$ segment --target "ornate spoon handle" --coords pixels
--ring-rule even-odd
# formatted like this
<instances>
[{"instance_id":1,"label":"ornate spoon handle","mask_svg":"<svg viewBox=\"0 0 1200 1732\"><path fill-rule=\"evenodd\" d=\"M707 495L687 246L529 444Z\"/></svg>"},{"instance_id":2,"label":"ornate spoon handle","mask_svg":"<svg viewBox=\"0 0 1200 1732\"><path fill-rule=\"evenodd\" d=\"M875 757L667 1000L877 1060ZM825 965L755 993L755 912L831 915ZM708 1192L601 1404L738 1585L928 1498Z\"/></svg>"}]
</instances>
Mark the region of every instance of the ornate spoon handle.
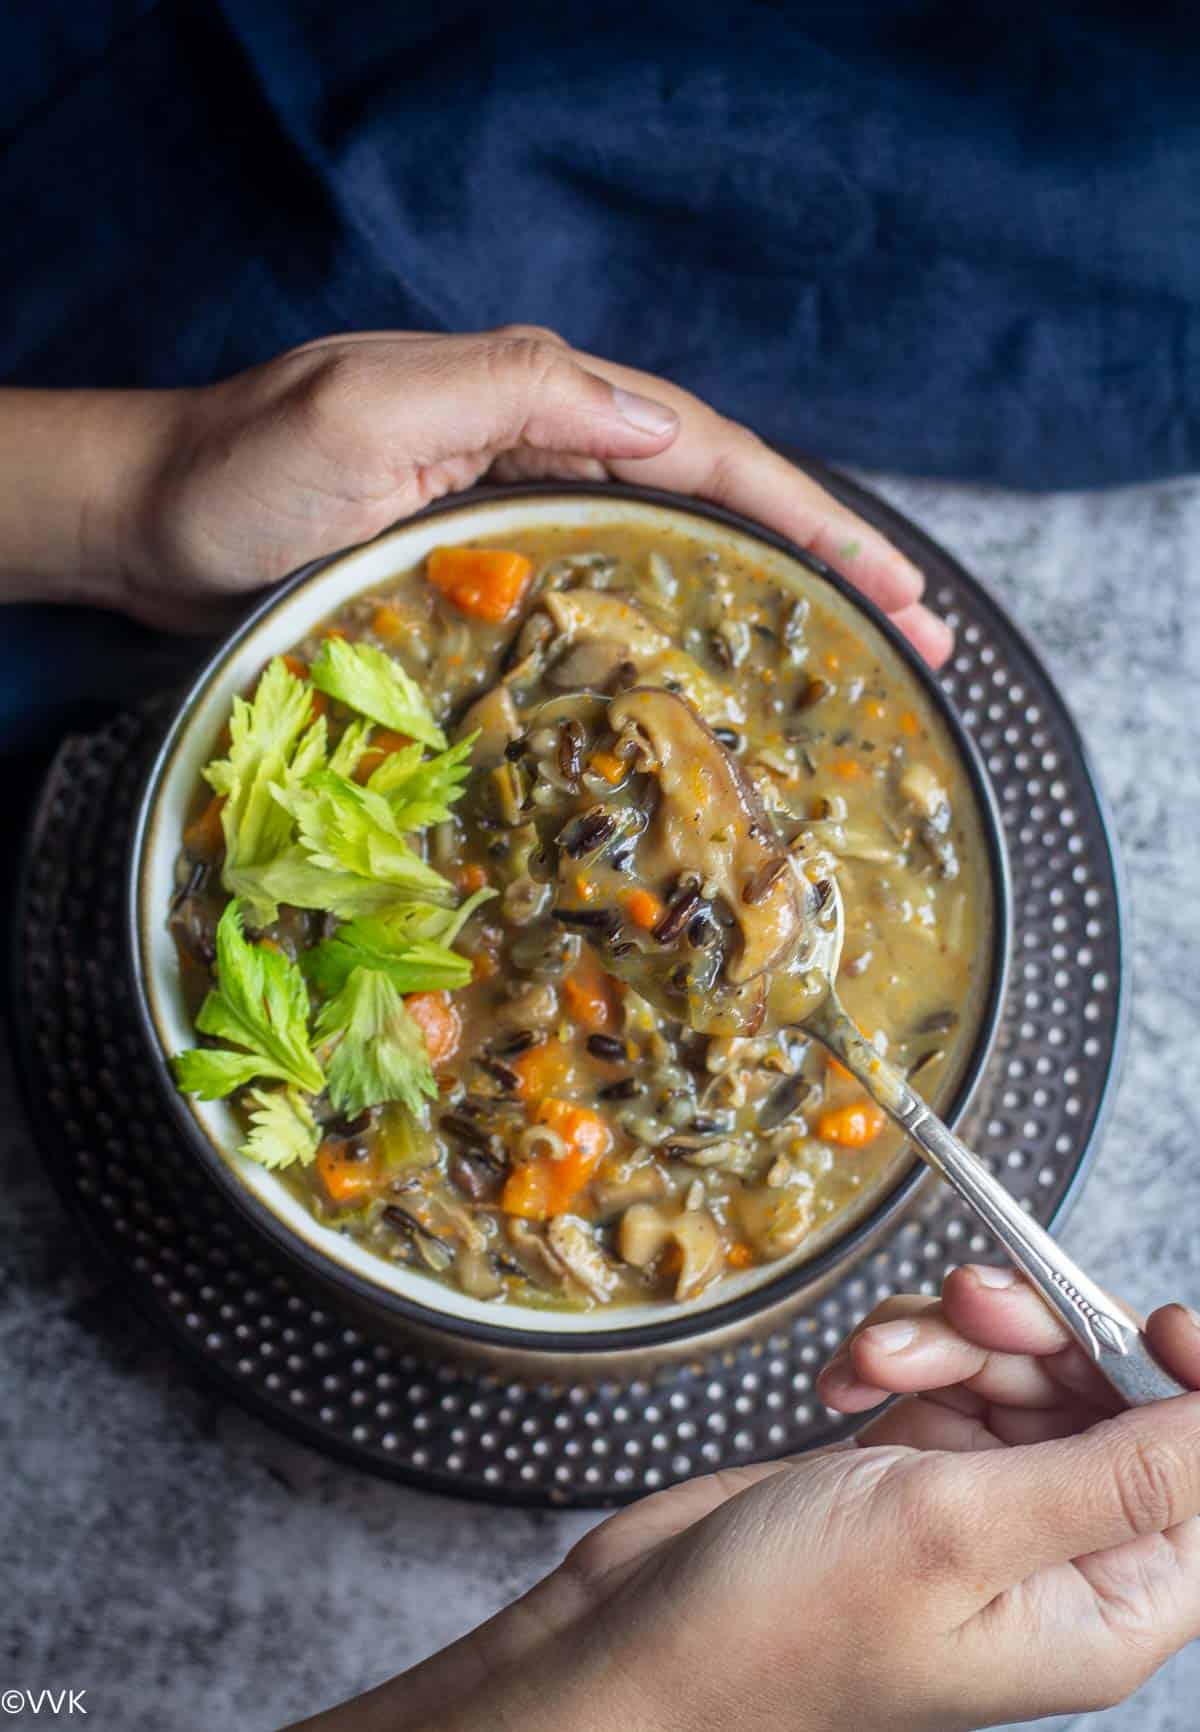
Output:
<instances>
[{"instance_id":1,"label":"ornate spoon handle","mask_svg":"<svg viewBox=\"0 0 1200 1732\"><path fill-rule=\"evenodd\" d=\"M900 1072L870 1045L844 1011L832 986L818 1009L805 1019L805 1027L851 1072L883 1110L904 1129L933 1168L958 1192L1003 1246L1010 1258L1063 1321L1129 1407L1187 1392L1156 1361L1135 1318L1101 1290L1021 1207L959 1138L917 1096Z\"/></svg>"}]
</instances>

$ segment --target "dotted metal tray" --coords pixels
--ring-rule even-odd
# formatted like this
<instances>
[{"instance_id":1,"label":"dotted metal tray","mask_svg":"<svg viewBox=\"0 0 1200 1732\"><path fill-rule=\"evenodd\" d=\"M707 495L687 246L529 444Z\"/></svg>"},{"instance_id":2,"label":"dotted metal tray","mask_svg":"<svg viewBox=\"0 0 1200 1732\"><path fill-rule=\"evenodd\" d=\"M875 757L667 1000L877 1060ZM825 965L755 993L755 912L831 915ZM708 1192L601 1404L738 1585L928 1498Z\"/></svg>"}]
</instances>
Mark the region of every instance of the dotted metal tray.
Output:
<instances>
[{"instance_id":1,"label":"dotted metal tray","mask_svg":"<svg viewBox=\"0 0 1200 1732\"><path fill-rule=\"evenodd\" d=\"M31 1124L50 1173L114 1264L132 1300L236 1398L305 1440L362 1466L435 1489L511 1502L590 1506L617 1503L703 1470L828 1443L848 1428L813 1397L813 1377L828 1351L877 1299L908 1288L932 1293L950 1264L995 1250L944 1186L927 1186L916 1212L783 1333L630 1385L559 1387L507 1383L458 1365L429 1363L298 1285L291 1265L253 1231L180 1144L163 1112L132 1010L122 939L121 872L138 790L170 708L162 702L123 716L101 733L67 740L54 763L33 822L17 919L13 1024ZM1014 883L1013 966L998 1042L965 1134L1043 1224L1058 1220L1080 1180L1102 1118L1120 1042L1124 1003L1119 876L1107 814L1072 720L1035 654L994 602L949 556L875 497L838 477L821 477L882 528L926 571L932 603L958 627L959 649L943 680L988 763L1004 817Z\"/></svg>"}]
</instances>

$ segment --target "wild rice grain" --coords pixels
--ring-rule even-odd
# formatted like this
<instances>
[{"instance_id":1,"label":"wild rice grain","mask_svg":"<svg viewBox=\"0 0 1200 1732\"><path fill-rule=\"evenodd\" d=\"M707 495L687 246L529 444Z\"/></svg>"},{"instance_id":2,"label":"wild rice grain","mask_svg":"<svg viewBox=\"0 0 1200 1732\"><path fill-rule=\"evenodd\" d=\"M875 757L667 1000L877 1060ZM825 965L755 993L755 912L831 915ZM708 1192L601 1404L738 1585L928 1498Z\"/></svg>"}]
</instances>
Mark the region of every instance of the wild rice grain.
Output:
<instances>
[{"instance_id":1,"label":"wild rice grain","mask_svg":"<svg viewBox=\"0 0 1200 1732\"><path fill-rule=\"evenodd\" d=\"M592 1033L586 1041L587 1050L594 1056L609 1061L622 1061L627 1057L625 1043L615 1037L601 1033Z\"/></svg>"}]
</instances>

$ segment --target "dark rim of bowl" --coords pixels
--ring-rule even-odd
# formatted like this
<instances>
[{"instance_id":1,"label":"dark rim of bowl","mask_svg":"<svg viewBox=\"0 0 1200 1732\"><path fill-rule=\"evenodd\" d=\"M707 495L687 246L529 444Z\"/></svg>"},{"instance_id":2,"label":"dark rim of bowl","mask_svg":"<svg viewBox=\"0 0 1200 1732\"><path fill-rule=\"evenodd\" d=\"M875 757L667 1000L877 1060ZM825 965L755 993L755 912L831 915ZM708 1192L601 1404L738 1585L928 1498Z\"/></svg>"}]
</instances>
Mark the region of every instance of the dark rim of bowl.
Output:
<instances>
[{"instance_id":1,"label":"dark rim of bowl","mask_svg":"<svg viewBox=\"0 0 1200 1732\"><path fill-rule=\"evenodd\" d=\"M435 1334L532 1354L588 1356L655 1348L720 1333L776 1306L829 1274L903 1210L928 1172L916 1156L890 1189L848 1229L809 1259L791 1266L747 1293L693 1313L614 1329L576 1332L537 1331L456 1316L373 1283L319 1252L289 1229L238 1177L203 1131L173 1081L146 991L141 919L145 845L161 786L202 694L238 644L257 629L282 599L358 549L354 546L308 564L277 585L220 646L193 681L148 770L135 817L126 892L128 954L136 1013L153 1056L159 1085L177 1124L211 1175L249 1221L321 1284L348 1291L366 1309ZM661 507L732 529L789 557L825 581L873 624L897 653L935 707L965 767L981 821L991 887L991 966L975 1038L944 1116L952 1126L961 1118L991 1056L1003 1005L1009 965L1011 882L998 805L979 751L935 676L885 614L828 564L782 536L724 507L657 489L607 482L533 483L482 487L433 503L383 534L478 504L589 497Z\"/></svg>"}]
</instances>

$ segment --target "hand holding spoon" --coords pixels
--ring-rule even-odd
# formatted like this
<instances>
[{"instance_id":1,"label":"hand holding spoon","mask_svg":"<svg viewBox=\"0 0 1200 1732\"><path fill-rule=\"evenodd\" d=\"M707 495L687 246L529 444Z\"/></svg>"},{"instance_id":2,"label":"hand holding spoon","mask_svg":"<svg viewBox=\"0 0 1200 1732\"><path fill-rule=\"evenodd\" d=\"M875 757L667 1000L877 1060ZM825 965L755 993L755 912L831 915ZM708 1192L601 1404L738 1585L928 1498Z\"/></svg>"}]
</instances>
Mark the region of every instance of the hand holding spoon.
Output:
<instances>
[{"instance_id":1,"label":"hand holding spoon","mask_svg":"<svg viewBox=\"0 0 1200 1732\"><path fill-rule=\"evenodd\" d=\"M1129 1405L1139 1405L1186 1392L1154 1359L1136 1318L1092 1281L913 1090L906 1077L868 1042L842 1006L835 986L844 935L843 906L835 877L822 875L813 883L778 836L753 784L691 706L675 694L643 686L614 699L607 710L610 729L637 742L641 774L658 789L643 806L625 805L620 825L609 812L578 814L558 832L559 866L555 913L588 933L610 971L626 979L665 1015L705 1031L751 1034L771 1026L798 1026L822 1044L915 1144L924 1159L957 1191ZM614 835L637 862L637 876L646 882L674 875L680 887L647 948L628 941L604 907L572 908L570 891L584 847L598 866ZM704 884L704 905L723 919L703 946L690 927ZM684 931L708 961L676 966Z\"/></svg>"},{"instance_id":2,"label":"hand holding spoon","mask_svg":"<svg viewBox=\"0 0 1200 1732\"><path fill-rule=\"evenodd\" d=\"M802 1026L845 1066L874 1101L906 1132L926 1161L957 1191L1052 1310L1060 1317L1110 1383L1131 1407L1187 1392L1155 1359L1134 1316L1100 1289L1035 1220L1025 1212L986 1167L914 1091L902 1073L867 1041L843 1008L834 985L841 953L844 925L841 898L835 883L821 928L821 945L813 960L813 973L819 976L819 995Z\"/></svg>"}]
</instances>

